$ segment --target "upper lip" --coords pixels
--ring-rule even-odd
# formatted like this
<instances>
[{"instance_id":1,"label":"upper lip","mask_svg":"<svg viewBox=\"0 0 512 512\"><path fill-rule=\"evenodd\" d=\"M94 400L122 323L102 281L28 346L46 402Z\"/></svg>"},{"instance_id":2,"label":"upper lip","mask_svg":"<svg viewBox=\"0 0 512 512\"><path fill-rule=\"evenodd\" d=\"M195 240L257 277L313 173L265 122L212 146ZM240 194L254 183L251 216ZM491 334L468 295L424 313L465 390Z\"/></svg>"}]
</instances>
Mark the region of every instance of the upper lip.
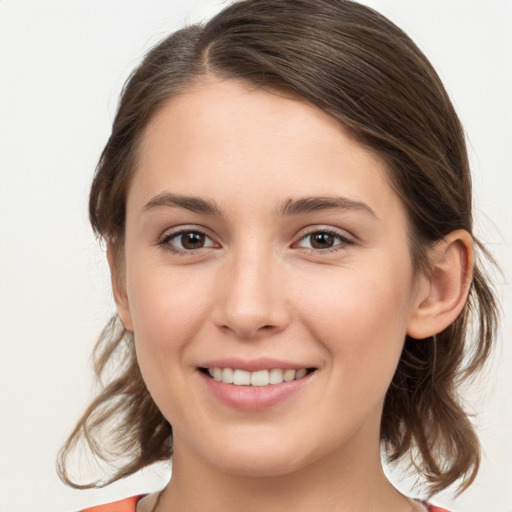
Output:
<instances>
[{"instance_id":1,"label":"upper lip","mask_svg":"<svg viewBox=\"0 0 512 512\"><path fill-rule=\"evenodd\" d=\"M205 361L198 365L199 368L226 368L239 369L252 372L261 370L276 369L293 369L298 370L302 368L313 368L313 366L309 364L305 364L265 357L254 359L227 358Z\"/></svg>"}]
</instances>

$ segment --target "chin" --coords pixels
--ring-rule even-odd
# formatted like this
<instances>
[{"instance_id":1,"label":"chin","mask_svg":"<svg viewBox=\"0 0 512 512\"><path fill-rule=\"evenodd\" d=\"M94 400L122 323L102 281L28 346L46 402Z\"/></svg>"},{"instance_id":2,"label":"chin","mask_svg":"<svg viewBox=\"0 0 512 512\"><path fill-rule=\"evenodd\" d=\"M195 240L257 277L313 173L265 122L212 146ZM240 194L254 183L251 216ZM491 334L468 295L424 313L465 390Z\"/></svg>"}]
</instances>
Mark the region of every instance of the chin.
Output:
<instances>
[{"instance_id":1,"label":"chin","mask_svg":"<svg viewBox=\"0 0 512 512\"><path fill-rule=\"evenodd\" d=\"M274 457L259 457L256 461L255 459L242 461L227 460L215 461L216 466L225 472L233 475L237 475L245 477L276 477L289 474L301 469L302 465L292 463L288 460L277 459Z\"/></svg>"},{"instance_id":2,"label":"chin","mask_svg":"<svg viewBox=\"0 0 512 512\"><path fill-rule=\"evenodd\" d=\"M281 476L295 472L308 465L318 458L318 453L309 457L295 446L286 446L283 442L269 443L261 443L254 439L245 446L233 446L233 442L223 449L220 445L210 457L211 463L226 473L249 477L272 477Z\"/></svg>"}]
</instances>

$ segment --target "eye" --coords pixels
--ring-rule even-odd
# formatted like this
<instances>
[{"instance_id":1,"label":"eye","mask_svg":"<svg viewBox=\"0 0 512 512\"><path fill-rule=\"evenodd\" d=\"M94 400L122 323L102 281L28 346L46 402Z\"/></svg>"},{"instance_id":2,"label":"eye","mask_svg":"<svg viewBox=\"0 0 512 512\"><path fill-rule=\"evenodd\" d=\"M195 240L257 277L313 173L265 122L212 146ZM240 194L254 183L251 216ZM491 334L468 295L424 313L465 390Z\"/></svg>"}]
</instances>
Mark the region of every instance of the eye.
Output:
<instances>
[{"instance_id":1,"label":"eye","mask_svg":"<svg viewBox=\"0 0 512 512\"><path fill-rule=\"evenodd\" d=\"M185 253L211 247L218 247L218 245L202 231L190 229L183 229L166 235L157 243L167 249L177 253Z\"/></svg>"},{"instance_id":2,"label":"eye","mask_svg":"<svg viewBox=\"0 0 512 512\"><path fill-rule=\"evenodd\" d=\"M296 246L317 251L321 251L338 250L344 248L344 247L353 243L348 237L344 236L338 232L333 230L319 229L306 234L299 241Z\"/></svg>"}]
</instances>

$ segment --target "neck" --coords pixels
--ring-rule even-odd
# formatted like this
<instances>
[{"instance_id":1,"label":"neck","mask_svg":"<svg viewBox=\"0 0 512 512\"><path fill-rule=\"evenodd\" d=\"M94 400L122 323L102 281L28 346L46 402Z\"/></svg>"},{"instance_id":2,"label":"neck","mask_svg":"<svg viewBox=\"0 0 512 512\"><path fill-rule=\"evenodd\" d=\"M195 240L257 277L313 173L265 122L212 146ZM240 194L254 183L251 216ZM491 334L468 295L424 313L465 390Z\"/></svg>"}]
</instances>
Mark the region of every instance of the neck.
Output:
<instances>
[{"instance_id":1,"label":"neck","mask_svg":"<svg viewBox=\"0 0 512 512\"><path fill-rule=\"evenodd\" d=\"M262 476L250 476L228 473L200 458L191 450L183 449L178 437L175 449L171 481L162 494L158 512L163 512L207 510L211 512L239 512L242 507L245 512L276 512L291 509L295 512L327 511L360 512L377 510L381 512L411 512L411 502L402 496L388 481L383 472L377 442L376 448L371 454L367 447L352 446L335 455L330 454L296 471L282 475Z\"/></svg>"}]
</instances>

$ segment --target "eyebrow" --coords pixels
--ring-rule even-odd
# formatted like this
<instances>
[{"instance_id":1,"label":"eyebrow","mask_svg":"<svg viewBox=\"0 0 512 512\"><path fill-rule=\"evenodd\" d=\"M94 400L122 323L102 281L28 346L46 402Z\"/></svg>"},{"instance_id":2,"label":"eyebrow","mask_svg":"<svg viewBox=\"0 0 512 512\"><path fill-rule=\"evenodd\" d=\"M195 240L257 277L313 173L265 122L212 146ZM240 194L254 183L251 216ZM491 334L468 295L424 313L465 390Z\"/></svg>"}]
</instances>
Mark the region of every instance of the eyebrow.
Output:
<instances>
[{"instance_id":1,"label":"eyebrow","mask_svg":"<svg viewBox=\"0 0 512 512\"><path fill-rule=\"evenodd\" d=\"M325 210L353 210L366 212L377 219L377 215L366 203L339 196L315 196L295 199L290 198L284 202L277 212L281 216L301 214Z\"/></svg>"},{"instance_id":2,"label":"eyebrow","mask_svg":"<svg viewBox=\"0 0 512 512\"><path fill-rule=\"evenodd\" d=\"M368 213L373 217L378 218L375 213L366 203L339 196L314 196L316 197L290 198L283 202L281 206L277 208L276 212L278 216L290 216L326 210L351 210L362 211ZM164 207L176 207L183 208L196 213L223 217L225 215L221 208L214 201L192 196L179 195L168 192L162 192L151 199L143 208L144 212L157 208Z\"/></svg>"},{"instance_id":3,"label":"eyebrow","mask_svg":"<svg viewBox=\"0 0 512 512\"><path fill-rule=\"evenodd\" d=\"M179 195L167 192L164 192L154 197L144 206L143 210L144 212L161 207L178 207L186 209L196 213L211 215L224 216L224 214L220 207L213 201L191 196L187 196Z\"/></svg>"}]
</instances>

